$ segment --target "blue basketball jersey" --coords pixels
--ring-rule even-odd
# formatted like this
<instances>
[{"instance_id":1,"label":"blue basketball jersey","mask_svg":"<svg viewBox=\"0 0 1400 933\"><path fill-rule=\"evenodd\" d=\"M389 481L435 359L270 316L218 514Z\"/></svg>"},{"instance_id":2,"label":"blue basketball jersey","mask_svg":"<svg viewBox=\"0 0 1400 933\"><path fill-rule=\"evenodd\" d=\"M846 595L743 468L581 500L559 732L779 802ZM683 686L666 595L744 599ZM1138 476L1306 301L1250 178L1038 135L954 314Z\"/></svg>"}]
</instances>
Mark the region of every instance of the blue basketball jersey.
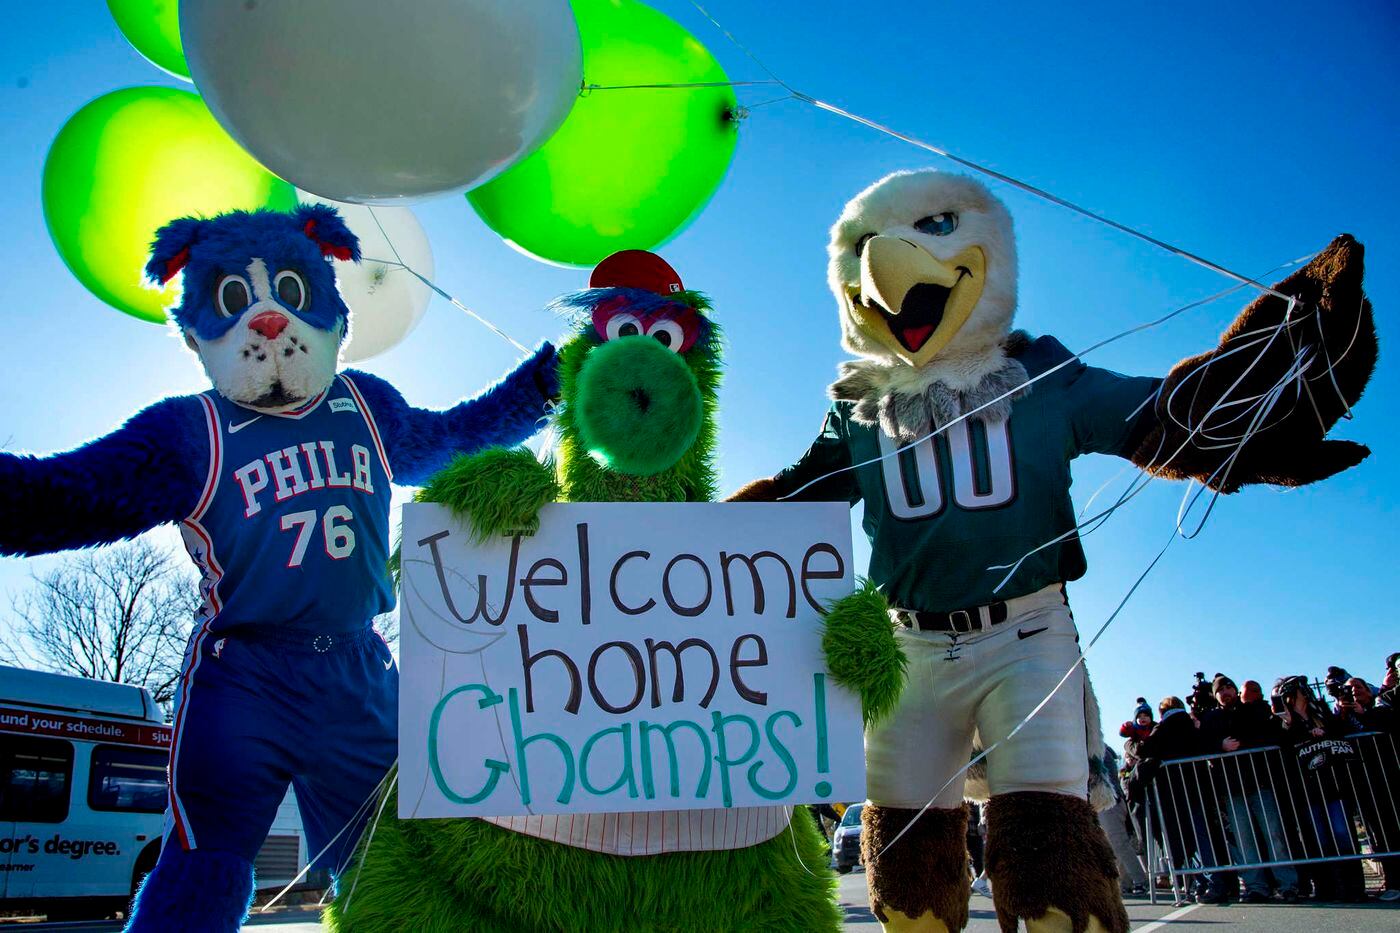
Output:
<instances>
[{"instance_id":1,"label":"blue basketball jersey","mask_svg":"<svg viewBox=\"0 0 1400 933\"><path fill-rule=\"evenodd\" d=\"M211 391L196 397L204 408L209 436L210 464L203 493L193 513L180 525L187 549L202 573L200 587L203 603L196 621L216 633L241 625L275 625L330 633L356 631L393 606L387 551L391 472L383 442L370 410L352 378L341 373L326 391L296 412L269 415L244 408Z\"/></svg>"}]
</instances>

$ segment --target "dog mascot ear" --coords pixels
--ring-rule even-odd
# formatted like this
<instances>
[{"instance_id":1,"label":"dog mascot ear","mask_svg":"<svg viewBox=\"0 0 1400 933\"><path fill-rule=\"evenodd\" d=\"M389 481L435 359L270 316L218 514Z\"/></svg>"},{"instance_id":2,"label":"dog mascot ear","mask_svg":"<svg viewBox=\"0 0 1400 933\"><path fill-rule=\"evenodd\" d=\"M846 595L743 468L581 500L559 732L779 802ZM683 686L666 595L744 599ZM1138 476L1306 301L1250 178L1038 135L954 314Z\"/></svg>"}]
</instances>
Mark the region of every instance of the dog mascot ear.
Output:
<instances>
[{"instance_id":1,"label":"dog mascot ear","mask_svg":"<svg viewBox=\"0 0 1400 933\"><path fill-rule=\"evenodd\" d=\"M323 255L339 260L359 262L361 255L358 238L352 233L334 208L323 204L307 204L299 207L292 213L292 218L306 236L318 244Z\"/></svg>"},{"instance_id":2,"label":"dog mascot ear","mask_svg":"<svg viewBox=\"0 0 1400 933\"><path fill-rule=\"evenodd\" d=\"M323 204L306 204L295 209L289 217L291 224L319 247L322 255L342 261L359 261L361 257L358 239L334 208ZM157 232L145 270L147 278L154 284L163 285L182 271L189 262L191 250L210 221L199 218L180 218L161 227Z\"/></svg>"},{"instance_id":3,"label":"dog mascot ear","mask_svg":"<svg viewBox=\"0 0 1400 933\"><path fill-rule=\"evenodd\" d=\"M157 285L164 285L183 270L189 261L191 248L196 241L203 226L207 221L197 218L182 218L171 222L160 228L152 245L150 258L145 268L147 279Z\"/></svg>"}]
</instances>

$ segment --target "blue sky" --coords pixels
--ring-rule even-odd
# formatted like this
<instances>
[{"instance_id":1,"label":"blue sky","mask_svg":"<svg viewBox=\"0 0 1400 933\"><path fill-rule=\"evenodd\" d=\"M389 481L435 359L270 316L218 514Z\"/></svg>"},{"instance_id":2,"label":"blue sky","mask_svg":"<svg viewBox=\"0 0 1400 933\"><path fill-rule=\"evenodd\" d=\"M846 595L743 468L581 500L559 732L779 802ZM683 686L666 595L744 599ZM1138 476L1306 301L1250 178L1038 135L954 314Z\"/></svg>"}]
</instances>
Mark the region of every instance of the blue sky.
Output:
<instances>
[{"instance_id":1,"label":"blue sky","mask_svg":"<svg viewBox=\"0 0 1400 933\"><path fill-rule=\"evenodd\" d=\"M1386 4L1237 3L926 4L709 1L707 8L791 85L958 152L1251 275L1323 247L1339 231L1353 232L1368 248L1368 289L1377 309L1383 359L1365 399L1333 435L1367 442L1374 455L1359 468L1315 488L1287 492L1258 488L1221 501L1203 535L1175 543L1089 658L1110 735L1130 712L1135 697L1185 692L1196 669L1264 680L1339 663L1377 681L1385 654L1400 649L1394 594L1397 578L1397 370L1391 359L1400 289L1396 155L1400 122L1400 13ZM721 440L724 488L782 468L802 453L821 424L825 386L841 358L835 307L824 283L826 230L847 198L889 170L940 164L935 157L795 101L758 108L744 124L731 172L706 211L663 252L690 286L709 292L730 341ZM96 436L159 396L204 388L202 373L166 330L114 312L90 296L66 270L46 235L39 199L42 160L58 128L83 103L116 87L174 82L131 50L99 3L65 3L11 22L0 38L0 227L6 231L1 319L0 442L9 450L57 451ZM1016 218L1021 258L1020 326L1081 348L1229 284L1211 273L1024 195L995 186ZM540 309L553 295L582 286L587 273L537 264L504 246L457 196L416 206L436 253L438 283L527 344L558 334L559 324ZM394 381L416 404L444 406L490 382L513 363L515 350L441 300L435 300L421 326L399 347L365 367ZM1086 541L1091 573L1070 592L1082 632L1097 628L1168 538L1184 487L1158 482ZM1087 361L1131 373L1162 373L1181 357L1207 348L1245 301L1239 296L1184 314L1167 326L1115 343ZM657 1L714 51L734 80L764 75L682 0ZM54 561L0 559L0 614L35 571ZM1096 456L1077 463L1075 493L1080 504L1123 464ZM742 94L751 104L776 95L757 87Z\"/></svg>"}]
</instances>

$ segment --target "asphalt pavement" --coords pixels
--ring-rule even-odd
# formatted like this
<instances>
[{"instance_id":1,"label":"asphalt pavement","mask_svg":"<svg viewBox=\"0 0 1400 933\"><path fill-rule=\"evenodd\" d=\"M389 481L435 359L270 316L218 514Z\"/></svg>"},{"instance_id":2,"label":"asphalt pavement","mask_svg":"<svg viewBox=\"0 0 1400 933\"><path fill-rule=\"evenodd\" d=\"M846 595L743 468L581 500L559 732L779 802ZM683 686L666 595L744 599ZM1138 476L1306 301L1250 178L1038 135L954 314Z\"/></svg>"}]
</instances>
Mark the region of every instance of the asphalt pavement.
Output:
<instances>
[{"instance_id":1,"label":"asphalt pavement","mask_svg":"<svg viewBox=\"0 0 1400 933\"><path fill-rule=\"evenodd\" d=\"M1133 933L1319 933L1397 933L1400 929L1400 904L1330 905L1326 904L1204 905L1173 906L1168 895L1154 906L1144 898L1129 899L1127 905ZM860 870L840 877L839 892L847 930L878 933L880 926L867 906L864 875ZM320 933L319 913L313 909L291 909L254 917L245 928L258 933ZM117 922L99 923L26 924L15 928L26 933L115 933L121 929ZM998 933L991 899L973 894L968 933Z\"/></svg>"},{"instance_id":2,"label":"asphalt pavement","mask_svg":"<svg viewBox=\"0 0 1400 933\"><path fill-rule=\"evenodd\" d=\"M1285 933L1395 933L1400 930L1400 902L1393 904L1370 903L1362 905L1286 904L1282 903L1255 905L1190 905L1179 908L1173 905L1168 891L1155 907L1145 898L1129 898L1126 903L1132 930L1136 933ZM841 905L845 914L844 929L863 933L879 933L880 925L869 910L863 871L858 870L841 878L839 888ZM991 898L973 894L970 906L970 920L966 933L999 933Z\"/></svg>"}]
</instances>

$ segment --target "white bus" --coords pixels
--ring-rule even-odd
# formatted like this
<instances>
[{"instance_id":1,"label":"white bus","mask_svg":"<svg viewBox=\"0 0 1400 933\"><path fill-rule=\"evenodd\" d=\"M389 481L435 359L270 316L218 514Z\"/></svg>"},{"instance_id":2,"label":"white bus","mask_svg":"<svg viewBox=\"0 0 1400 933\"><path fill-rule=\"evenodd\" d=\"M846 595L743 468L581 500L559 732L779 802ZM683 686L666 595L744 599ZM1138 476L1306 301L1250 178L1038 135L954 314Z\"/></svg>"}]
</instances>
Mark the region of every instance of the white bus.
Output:
<instances>
[{"instance_id":1,"label":"white bus","mask_svg":"<svg viewBox=\"0 0 1400 933\"><path fill-rule=\"evenodd\" d=\"M0 666L0 912L26 911L45 914L51 919L74 919L126 912L131 895L155 862L160 849L166 805L166 776L171 730L148 690L136 686ZM283 886L305 865L307 853L294 800L289 793L256 863L259 887Z\"/></svg>"}]
</instances>

